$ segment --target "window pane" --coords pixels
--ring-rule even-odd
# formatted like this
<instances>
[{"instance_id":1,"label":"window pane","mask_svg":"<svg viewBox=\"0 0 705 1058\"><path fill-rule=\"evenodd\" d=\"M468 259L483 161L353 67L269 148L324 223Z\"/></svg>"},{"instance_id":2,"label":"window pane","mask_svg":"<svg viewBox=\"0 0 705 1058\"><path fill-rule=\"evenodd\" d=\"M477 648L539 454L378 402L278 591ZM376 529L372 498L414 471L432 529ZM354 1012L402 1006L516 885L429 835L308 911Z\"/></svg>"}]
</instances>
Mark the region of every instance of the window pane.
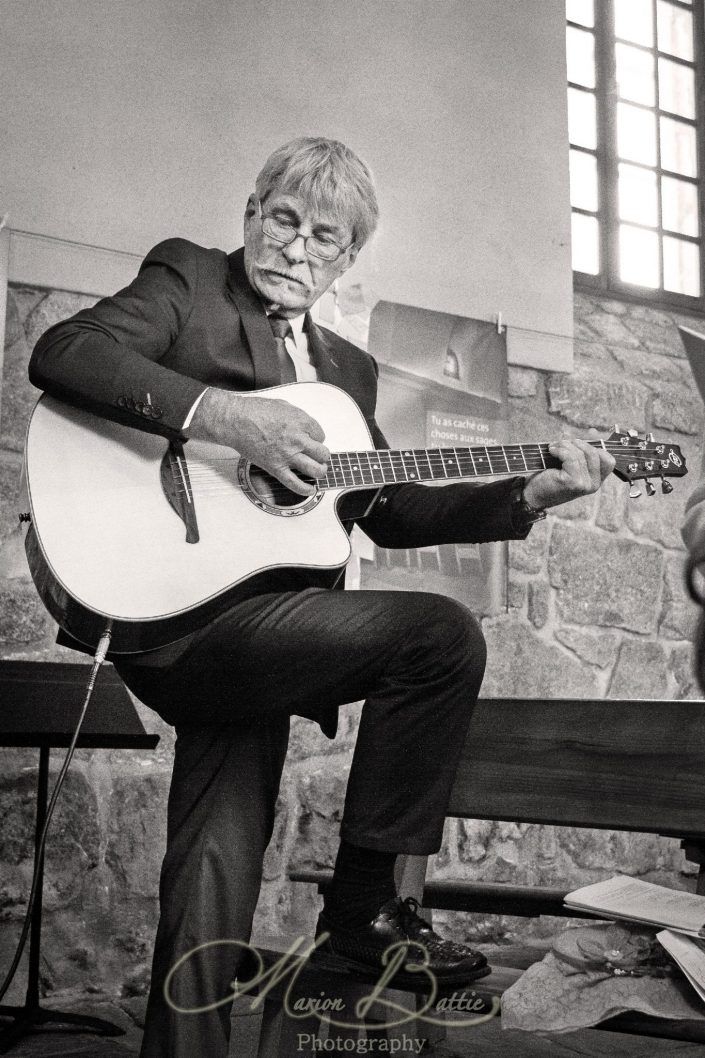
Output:
<instances>
[{"instance_id":1,"label":"window pane","mask_svg":"<svg viewBox=\"0 0 705 1058\"><path fill-rule=\"evenodd\" d=\"M697 177L697 158L696 131L694 127L666 117L659 117L661 152L661 164L662 168L688 176Z\"/></svg>"},{"instance_id":2,"label":"window pane","mask_svg":"<svg viewBox=\"0 0 705 1058\"><path fill-rule=\"evenodd\" d=\"M596 149L597 143L596 120L596 105L595 96L591 93L569 88L568 93L568 112L569 138L571 143L591 149Z\"/></svg>"},{"instance_id":3,"label":"window pane","mask_svg":"<svg viewBox=\"0 0 705 1058\"><path fill-rule=\"evenodd\" d=\"M618 90L620 97L648 105L655 105L655 69L653 53L618 42L615 49L616 53L616 67Z\"/></svg>"},{"instance_id":4,"label":"window pane","mask_svg":"<svg viewBox=\"0 0 705 1058\"><path fill-rule=\"evenodd\" d=\"M659 248L657 233L620 224L620 243L619 247L620 277L625 282L646 287L659 288Z\"/></svg>"},{"instance_id":5,"label":"window pane","mask_svg":"<svg viewBox=\"0 0 705 1058\"><path fill-rule=\"evenodd\" d=\"M658 202L656 172L621 163L619 167L619 219L656 227L658 224Z\"/></svg>"},{"instance_id":6,"label":"window pane","mask_svg":"<svg viewBox=\"0 0 705 1058\"><path fill-rule=\"evenodd\" d=\"M663 240L664 264L664 289L697 297L700 296L699 261L699 249L696 244L665 236Z\"/></svg>"},{"instance_id":7,"label":"window pane","mask_svg":"<svg viewBox=\"0 0 705 1058\"><path fill-rule=\"evenodd\" d=\"M665 0L658 0L657 9L657 29L658 49L689 61L693 61L693 17L691 13L675 6Z\"/></svg>"},{"instance_id":8,"label":"window pane","mask_svg":"<svg viewBox=\"0 0 705 1058\"><path fill-rule=\"evenodd\" d=\"M593 0L566 0L566 16L569 21L575 22L590 27L594 26L594 4Z\"/></svg>"},{"instance_id":9,"label":"window pane","mask_svg":"<svg viewBox=\"0 0 705 1058\"><path fill-rule=\"evenodd\" d=\"M568 81L590 88L595 87L594 33L568 26L567 31L567 59Z\"/></svg>"},{"instance_id":10,"label":"window pane","mask_svg":"<svg viewBox=\"0 0 705 1058\"><path fill-rule=\"evenodd\" d=\"M697 185L692 184L669 177L662 177L662 224L664 228L684 234L697 237L699 233L698 198Z\"/></svg>"},{"instance_id":11,"label":"window pane","mask_svg":"<svg viewBox=\"0 0 705 1058\"><path fill-rule=\"evenodd\" d=\"M598 207L598 194L597 165L595 156L571 149L570 154L570 194L572 206L588 210L597 211Z\"/></svg>"},{"instance_id":12,"label":"window pane","mask_svg":"<svg viewBox=\"0 0 705 1058\"><path fill-rule=\"evenodd\" d=\"M655 165L657 160L656 147L656 123L655 114L651 111L645 110L620 102L617 106L618 146L619 157L649 165Z\"/></svg>"},{"instance_id":13,"label":"window pane","mask_svg":"<svg viewBox=\"0 0 705 1058\"><path fill-rule=\"evenodd\" d=\"M653 31L652 0L615 0L615 27L617 37L650 47L653 43Z\"/></svg>"},{"instance_id":14,"label":"window pane","mask_svg":"<svg viewBox=\"0 0 705 1058\"><path fill-rule=\"evenodd\" d=\"M690 118L695 118L695 93L694 70L660 57L658 61L659 105L661 109Z\"/></svg>"},{"instance_id":15,"label":"window pane","mask_svg":"<svg viewBox=\"0 0 705 1058\"><path fill-rule=\"evenodd\" d=\"M572 217L572 266L573 270L595 275L600 272L599 259L599 228L597 219L573 212Z\"/></svg>"}]
</instances>

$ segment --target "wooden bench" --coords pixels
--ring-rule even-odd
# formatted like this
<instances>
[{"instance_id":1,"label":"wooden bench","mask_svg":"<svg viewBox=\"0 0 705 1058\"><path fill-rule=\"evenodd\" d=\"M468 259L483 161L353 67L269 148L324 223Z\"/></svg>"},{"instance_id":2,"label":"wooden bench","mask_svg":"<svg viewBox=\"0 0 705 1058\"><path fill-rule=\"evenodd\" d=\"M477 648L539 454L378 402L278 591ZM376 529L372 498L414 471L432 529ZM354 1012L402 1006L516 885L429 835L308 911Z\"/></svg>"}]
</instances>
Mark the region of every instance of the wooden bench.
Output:
<instances>
[{"instance_id":1,"label":"wooden bench","mask_svg":"<svg viewBox=\"0 0 705 1058\"><path fill-rule=\"evenodd\" d=\"M705 703L688 701L545 699L481 699L474 714L448 808L451 816L659 834L680 839L687 859L699 865L695 891L705 894ZM424 908L527 916L568 914L562 903L568 888L523 886L455 880L425 880L426 858L409 857L404 865L403 894L420 897ZM705 1005L703 1021L678 1022L624 1014L599 1027L705 1043ZM493 975L477 983L478 990L500 993L519 973L499 966ZM328 871L299 871L289 874L293 882L315 882L323 892L332 874ZM629 874L629 862L620 867Z\"/></svg>"}]
</instances>

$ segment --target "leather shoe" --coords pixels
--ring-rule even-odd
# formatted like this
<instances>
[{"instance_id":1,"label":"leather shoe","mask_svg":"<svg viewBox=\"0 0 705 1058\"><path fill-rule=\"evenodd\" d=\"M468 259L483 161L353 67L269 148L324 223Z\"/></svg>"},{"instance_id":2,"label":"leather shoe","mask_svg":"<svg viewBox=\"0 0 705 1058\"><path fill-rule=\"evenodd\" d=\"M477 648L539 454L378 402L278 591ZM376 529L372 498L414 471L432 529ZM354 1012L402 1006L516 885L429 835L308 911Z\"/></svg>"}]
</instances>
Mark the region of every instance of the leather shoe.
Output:
<instances>
[{"instance_id":1,"label":"leather shoe","mask_svg":"<svg viewBox=\"0 0 705 1058\"><path fill-rule=\"evenodd\" d=\"M396 897L383 905L374 919L365 926L349 928L341 927L321 913L317 924L316 937L327 931L329 937L315 952L313 957L318 961L334 955L338 965L375 979L379 978L384 967L383 956L391 946L406 943L408 947L405 961L392 980L391 987L406 985L418 991L428 991L429 975L434 974L439 987L464 984L485 976L491 972L484 955L462 944L442 939L417 912L419 905L415 899ZM424 970L407 969L409 964L420 966L427 963Z\"/></svg>"}]
</instances>

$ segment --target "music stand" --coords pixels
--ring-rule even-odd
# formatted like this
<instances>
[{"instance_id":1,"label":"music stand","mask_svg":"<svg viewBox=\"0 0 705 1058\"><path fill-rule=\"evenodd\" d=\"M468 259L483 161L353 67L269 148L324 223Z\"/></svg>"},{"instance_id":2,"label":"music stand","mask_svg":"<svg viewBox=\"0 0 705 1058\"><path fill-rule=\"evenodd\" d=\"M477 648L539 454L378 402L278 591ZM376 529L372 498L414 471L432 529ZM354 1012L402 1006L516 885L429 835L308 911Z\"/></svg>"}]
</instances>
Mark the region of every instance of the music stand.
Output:
<instances>
[{"instance_id":1,"label":"music stand","mask_svg":"<svg viewBox=\"0 0 705 1058\"><path fill-rule=\"evenodd\" d=\"M11 1018L13 1023L0 1030L0 1054L6 1054L17 1041L42 1024L56 1023L107 1036L124 1035L123 1029L102 1018L42 1008L39 1002L39 972L44 856L39 857L39 838L46 817L50 750L54 747L68 747L84 701L90 668L86 664L15 661L0 661L0 747L39 747L39 760L35 833L35 863L38 867L38 884L31 920L27 991L24 1006L0 1006L0 1018ZM159 736L147 734L123 684L110 665L100 671L77 744L80 748L116 748L155 749Z\"/></svg>"}]
</instances>

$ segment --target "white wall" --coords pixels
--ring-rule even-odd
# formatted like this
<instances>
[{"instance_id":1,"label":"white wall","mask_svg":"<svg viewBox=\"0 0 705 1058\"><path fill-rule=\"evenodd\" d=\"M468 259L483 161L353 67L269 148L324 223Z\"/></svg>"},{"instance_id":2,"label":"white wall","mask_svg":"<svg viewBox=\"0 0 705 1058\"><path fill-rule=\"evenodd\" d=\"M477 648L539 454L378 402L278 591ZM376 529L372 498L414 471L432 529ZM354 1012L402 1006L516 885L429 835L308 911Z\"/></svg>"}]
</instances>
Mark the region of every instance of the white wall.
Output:
<instances>
[{"instance_id":1,"label":"white wall","mask_svg":"<svg viewBox=\"0 0 705 1058\"><path fill-rule=\"evenodd\" d=\"M368 160L377 175L384 220L373 249L362 255L349 280L364 278L378 297L490 320L496 311L530 343L533 330L561 336L572 334L563 0L199 0L12 0L1 7L0 90L5 125L0 213L9 211L12 230L121 251L109 267L105 256L87 251L81 268L69 263L78 254L43 239L14 235L11 277L43 283L63 266L67 281L101 292L133 273L137 257L162 237L176 234L228 249L239 244L242 209L260 164L270 150L295 134L319 132L346 140ZM553 341L550 355L559 359L565 343Z\"/></svg>"}]
</instances>

